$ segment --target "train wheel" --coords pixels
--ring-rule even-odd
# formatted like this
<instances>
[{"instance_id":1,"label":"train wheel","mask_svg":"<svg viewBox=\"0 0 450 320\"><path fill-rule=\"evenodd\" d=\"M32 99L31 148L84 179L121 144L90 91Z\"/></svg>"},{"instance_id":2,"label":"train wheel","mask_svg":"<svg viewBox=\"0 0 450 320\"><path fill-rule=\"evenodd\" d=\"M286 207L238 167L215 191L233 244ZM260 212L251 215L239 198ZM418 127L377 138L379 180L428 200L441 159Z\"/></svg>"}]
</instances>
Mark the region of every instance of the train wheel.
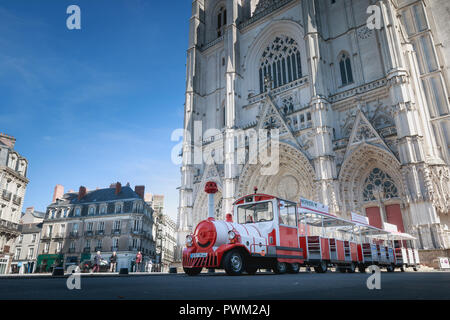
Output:
<instances>
[{"instance_id":1,"label":"train wheel","mask_svg":"<svg viewBox=\"0 0 450 320\"><path fill-rule=\"evenodd\" d=\"M295 274L299 272L300 270L300 265L297 263L293 263L288 265L288 273Z\"/></svg>"},{"instance_id":2,"label":"train wheel","mask_svg":"<svg viewBox=\"0 0 450 320\"><path fill-rule=\"evenodd\" d=\"M195 276L201 273L202 269L203 268L183 268L184 272L189 276Z\"/></svg>"},{"instance_id":3,"label":"train wheel","mask_svg":"<svg viewBox=\"0 0 450 320\"><path fill-rule=\"evenodd\" d=\"M361 273L366 273L366 267L362 264L361 263L358 267L358 271Z\"/></svg>"},{"instance_id":4,"label":"train wheel","mask_svg":"<svg viewBox=\"0 0 450 320\"><path fill-rule=\"evenodd\" d=\"M351 263L350 267L348 268L348 272L351 273L355 273L356 269L356 265L355 263Z\"/></svg>"},{"instance_id":5,"label":"train wheel","mask_svg":"<svg viewBox=\"0 0 450 320\"><path fill-rule=\"evenodd\" d=\"M394 272L395 270L395 268L391 265L387 267L387 271L390 272Z\"/></svg>"},{"instance_id":6,"label":"train wheel","mask_svg":"<svg viewBox=\"0 0 450 320\"><path fill-rule=\"evenodd\" d=\"M405 272L405 267L403 266L400 268L401 272Z\"/></svg>"},{"instance_id":7,"label":"train wheel","mask_svg":"<svg viewBox=\"0 0 450 320\"><path fill-rule=\"evenodd\" d=\"M246 269L247 274L251 275L255 275L258 269L257 267L252 266L248 266Z\"/></svg>"},{"instance_id":8,"label":"train wheel","mask_svg":"<svg viewBox=\"0 0 450 320\"><path fill-rule=\"evenodd\" d=\"M244 270L244 259L242 255L239 251L235 250L234 250L227 252L224 257L224 261L223 262L224 268L227 274L233 276L240 275Z\"/></svg>"},{"instance_id":9,"label":"train wheel","mask_svg":"<svg viewBox=\"0 0 450 320\"><path fill-rule=\"evenodd\" d=\"M274 273L279 274L283 274L287 272L287 264L282 262L279 262L277 261L273 269Z\"/></svg>"},{"instance_id":10,"label":"train wheel","mask_svg":"<svg viewBox=\"0 0 450 320\"><path fill-rule=\"evenodd\" d=\"M327 263L325 261L321 261L321 262L318 266L314 267L315 271L318 273L326 273L328 269Z\"/></svg>"},{"instance_id":11,"label":"train wheel","mask_svg":"<svg viewBox=\"0 0 450 320\"><path fill-rule=\"evenodd\" d=\"M416 273L418 270L417 266L414 266L413 269Z\"/></svg>"}]
</instances>

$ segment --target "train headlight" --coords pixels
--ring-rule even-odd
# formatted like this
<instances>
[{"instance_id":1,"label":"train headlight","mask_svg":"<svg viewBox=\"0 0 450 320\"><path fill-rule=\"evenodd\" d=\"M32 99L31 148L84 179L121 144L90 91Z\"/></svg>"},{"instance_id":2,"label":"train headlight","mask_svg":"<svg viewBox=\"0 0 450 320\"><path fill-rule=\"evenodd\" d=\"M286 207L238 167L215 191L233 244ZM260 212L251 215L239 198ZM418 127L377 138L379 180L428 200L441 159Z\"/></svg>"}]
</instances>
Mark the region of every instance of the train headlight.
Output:
<instances>
[{"instance_id":1,"label":"train headlight","mask_svg":"<svg viewBox=\"0 0 450 320\"><path fill-rule=\"evenodd\" d=\"M187 247L191 247L193 244L193 237L191 235L187 235L189 236L186 236L186 245Z\"/></svg>"},{"instance_id":2,"label":"train headlight","mask_svg":"<svg viewBox=\"0 0 450 320\"><path fill-rule=\"evenodd\" d=\"M228 235L229 240L232 240L236 238L236 233L234 231L230 231L229 230Z\"/></svg>"}]
</instances>

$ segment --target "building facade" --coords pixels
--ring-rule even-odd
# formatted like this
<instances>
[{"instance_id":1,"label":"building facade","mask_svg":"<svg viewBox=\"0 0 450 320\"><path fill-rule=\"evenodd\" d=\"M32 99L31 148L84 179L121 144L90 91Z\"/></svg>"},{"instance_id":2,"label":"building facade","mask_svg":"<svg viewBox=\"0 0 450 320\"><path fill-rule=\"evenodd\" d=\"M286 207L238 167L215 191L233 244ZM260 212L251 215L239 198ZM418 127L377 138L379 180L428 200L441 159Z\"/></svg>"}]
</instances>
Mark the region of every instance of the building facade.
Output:
<instances>
[{"instance_id":1,"label":"building facade","mask_svg":"<svg viewBox=\"0 0 450 320\"><path fill-rule=\"evenodd\" d=\"M155 215L155 220L156 222L154 231L156 235L156 246L157 258L155 262L156 264L153 269L160 272L169 272L169 269L175 261L175 252L177 245L177 226L175 222L167 215L163 214Z\"/></svg>"},{"instance_id":2,"label":"building facade","mask_svg":"<svg viewBox=\"0 0 450 320\"><path fill-rule=\"evenodd\" d=\"M153 210L144 200L145 186L136 186L134 191L129 185L123 187L119 182L107 188L90 191L81 186L78 193L71 192L64 194L63 186L56 186L52 204L48 205L44 223L37 265L40 272L48 272L53 264L63 262L65 269L71 265L78 265L82 262L88 260L92 261L96 251L100 251L103 258L108 262L112 252L116 252L118 257L117 264L117 270L127 267L130 271L134 270L135 255L140 251L143 256L143 265L150 259L155 259L155 242L153 234Z\"/></svg>"},{"instance_id":3,"label":"building facade","mask_svg":"<svg viewBox=\"0 0 450 320\"><path fill-rule=\"evenodd\" d=\"M368 216L371 224L380 227L386 222L397 225L398 229L416 236L421 249L449 248L450 171L449 65L450 61L449 2L444 0L357 0L193 0L187 60L187 78L184 128L188 133L183 140L180 197L178 221L180 244L198 221L207 217L207 197L203 190L205 183L211 180L217 183L219 191L216 195L216 215L221 218L231 211L234 199L253 192L255 186L262 192L297 201L301 197L325 203L337 215L349 218L352 211ZM276 174L262 175L263 164L250 157L252 135L262 129L279 129L279 167ZM195 158L200 150L205 155L219 153L224 161L197 162ZM243 164L235 160L243 156Z\"/></svg>"},{"instance_id":4,"label":"building facade","mask_svg":"<svg viewBox=\"0 0 450 320\"><path fill-rule=\"evenodd\" d=\"M17 152L14 149L16 138L0 133L0 274L9 273L12 260L14 253L14 244L20 233L19 228L19 223L22 212L23 201L27 185L29 181L27 177L28 161Z\"/></svg>"},{"instance_id":5,"label":"building facade","mask_svg":"<svg viewBox=\"0 0 450 320\"><path fill-rule=\"evenodd\" d=\"M45 212L41 212L35 211L33 207L31 207L26 209L26 211L22 216L19 227L20 235L16 238L15 247L15 252L11 267L11 273L18 273L22 274L29 273L34 273L36 269L36 264L42 228L45 215Z\"/></svg>"}]
</instances>

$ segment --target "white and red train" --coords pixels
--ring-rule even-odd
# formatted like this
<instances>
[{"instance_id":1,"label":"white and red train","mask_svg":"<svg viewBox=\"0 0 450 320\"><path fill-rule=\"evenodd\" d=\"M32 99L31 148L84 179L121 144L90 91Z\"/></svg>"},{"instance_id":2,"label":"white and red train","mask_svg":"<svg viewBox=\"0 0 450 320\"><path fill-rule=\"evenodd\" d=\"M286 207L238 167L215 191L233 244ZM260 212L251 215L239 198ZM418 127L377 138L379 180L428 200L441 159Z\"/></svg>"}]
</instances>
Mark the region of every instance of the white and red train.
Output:
<instances>
[{"instance_id":1,"label":"white and red train","mask_svg":"<svg viewBox=\"0 0 450 320\"><path fill-rule=\"evenodd\" d=\"M186 274L197 275L204 269L224 269L228 275L238 275L243 273L254 274L260 269L270 269L279 274L286 273L298 273L301 266L312 267L319 273L325 273L331 266L342 272L355 272L357 268L363 273L369 265L377 265L391 272L398 268L413 267L416 271L419 264L418 253L413 247L414 238L407 234L399 233L394 230L382 230L369 225L367 218L352 213L352 221L343 219L331 214L326 206L301 198L298 204L269 195L256 193L238 199L234 204L234 215L228 214L225 221L215 219L213 215L214 209L213 197L218 187L212 182L207 182L205 192L209 193L209 217L197 225L193 234L186 236L186 247L183 251L183 267Z\"/></svg>"}]
</instances>

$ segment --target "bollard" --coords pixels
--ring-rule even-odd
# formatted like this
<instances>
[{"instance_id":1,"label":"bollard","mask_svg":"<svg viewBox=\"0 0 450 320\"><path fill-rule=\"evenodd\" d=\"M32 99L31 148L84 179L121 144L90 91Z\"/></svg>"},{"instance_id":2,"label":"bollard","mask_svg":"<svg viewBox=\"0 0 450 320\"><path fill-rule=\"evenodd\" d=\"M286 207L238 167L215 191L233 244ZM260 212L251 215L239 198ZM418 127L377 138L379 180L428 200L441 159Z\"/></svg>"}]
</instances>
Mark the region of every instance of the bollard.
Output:
<instances>
[{"instance_id":1,"label":"bollard","mask_svg":"<svg viewBox=\"0 0 450 320\"><path fill-rule=\"evenodd\" d=\"M119 272L120 275L128 275L129 273L129 272L128 268L121 268Z\"/></svg>"},{"instance_id":2,"label":"bollard","mask_svg":"<svg viewBox=\"0 0 450 320\"><path fill-rule=\"evenodd\" d=\"M55 267L52 272L52 276L64 276L64 268L62 267Z\"/></svg>"},{"instance_id":3,"label":"bollard","mask_svg":"<svg viewBox=\"0 0 450 320\"><path fill-rule=\"evenodd\" d=\"M169 273L172 274L176 274L177 272L177 268L176 267L172 267L169 269Z\"/></svg>"}]
</instances>

